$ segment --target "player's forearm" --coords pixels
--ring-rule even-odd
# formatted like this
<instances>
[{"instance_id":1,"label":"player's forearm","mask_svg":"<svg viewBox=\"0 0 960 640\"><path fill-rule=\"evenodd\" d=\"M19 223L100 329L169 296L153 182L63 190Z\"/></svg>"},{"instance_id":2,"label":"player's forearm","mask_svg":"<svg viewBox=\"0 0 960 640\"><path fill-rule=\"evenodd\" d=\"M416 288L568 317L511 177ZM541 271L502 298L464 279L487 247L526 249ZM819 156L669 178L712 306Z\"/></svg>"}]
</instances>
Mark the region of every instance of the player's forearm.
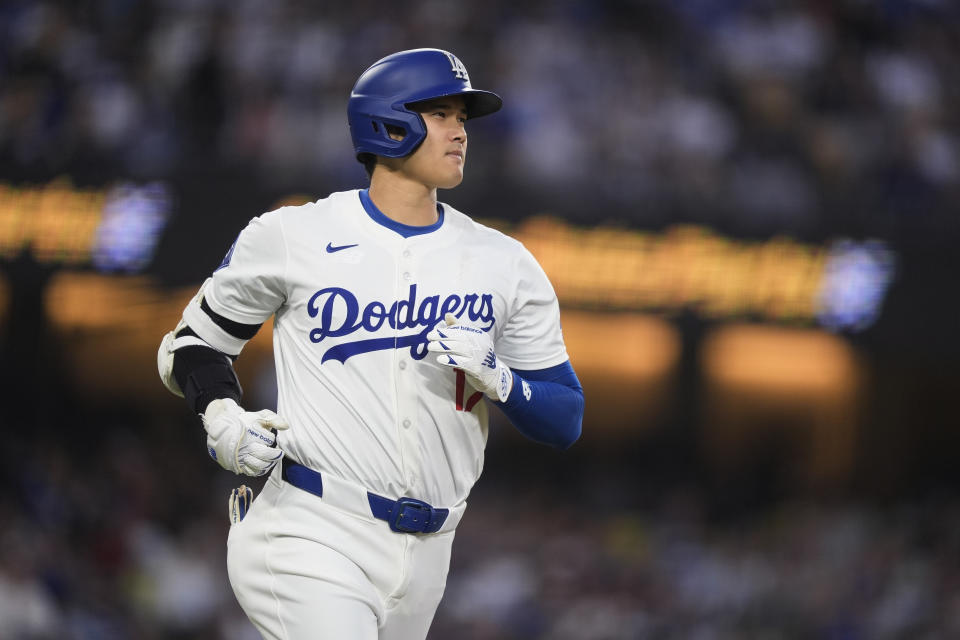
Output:
<instances>
[{"instance_id":1,"label":"player's forearm","mask_svg":"<svg viewBox=\"0 0 960 640\"><path fill-rule=\"evenodd\" d=\"M569 362L549 369L537 371L514 371L514 385L507 402L498 404L514 426L525 436L535 441L562 449L568 448L581 436L584 405L584 397L582 388Z\"/></svg>"}]
</instances>

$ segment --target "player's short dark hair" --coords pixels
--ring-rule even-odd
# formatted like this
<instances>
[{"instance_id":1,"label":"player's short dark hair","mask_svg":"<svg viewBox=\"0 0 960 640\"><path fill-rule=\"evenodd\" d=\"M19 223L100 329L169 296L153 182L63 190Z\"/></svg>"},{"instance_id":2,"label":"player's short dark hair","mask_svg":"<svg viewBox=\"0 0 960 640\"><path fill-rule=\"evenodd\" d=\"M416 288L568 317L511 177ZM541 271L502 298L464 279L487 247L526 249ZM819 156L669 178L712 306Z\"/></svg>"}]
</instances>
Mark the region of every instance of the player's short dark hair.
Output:
<instances>
[{"instance_id":1,"label":"player's short dark hair","mask_svg":"<svg viewBox=\"0 0 960 640\"><path fill-rule=\"evenodd\" d=\"M377 162L375 154L365 153L358 154L358 159L363 165L368 176L368 180L372 178L373 171Z\"/></svg>"},{"instance_id":2,"label":"player's short dark hair","mask_svg":"<svg viewBox=\"0 0 960 640\"><path fill-rule=\"evenodd\" d=\"M368 180L372 178L373 171L377 163L377 156L371 153L361 153L357 155L357 159L363 164L368 176ZM391 136L398 141L403 138L408 134L404 128L389 124L384 125Z\"/></svg>"}]
</instances>

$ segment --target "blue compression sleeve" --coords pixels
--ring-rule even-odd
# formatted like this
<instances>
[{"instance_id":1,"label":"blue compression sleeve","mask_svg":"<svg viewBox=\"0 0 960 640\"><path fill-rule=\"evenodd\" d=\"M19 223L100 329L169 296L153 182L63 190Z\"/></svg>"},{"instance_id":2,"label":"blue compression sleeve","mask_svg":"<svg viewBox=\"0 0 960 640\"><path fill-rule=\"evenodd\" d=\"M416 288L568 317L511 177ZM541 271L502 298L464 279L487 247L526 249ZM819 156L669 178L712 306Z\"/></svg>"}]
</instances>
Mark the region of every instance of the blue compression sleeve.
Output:
<instances>
[{"instance_id":1,"label":"blue compression sleeve","mask_svg":"<svg viewBox=\"0 0 960 640\"><path fill-rule=\"evenodd\" d=\"M568 448L581 436L584 407L584 396L582 387L569 361L560 365L540 370L513 371L514 379L513 388L506 402L497 404L517 429L525 436L535 441L562 449Z\"/></svg>"}]
</instances>

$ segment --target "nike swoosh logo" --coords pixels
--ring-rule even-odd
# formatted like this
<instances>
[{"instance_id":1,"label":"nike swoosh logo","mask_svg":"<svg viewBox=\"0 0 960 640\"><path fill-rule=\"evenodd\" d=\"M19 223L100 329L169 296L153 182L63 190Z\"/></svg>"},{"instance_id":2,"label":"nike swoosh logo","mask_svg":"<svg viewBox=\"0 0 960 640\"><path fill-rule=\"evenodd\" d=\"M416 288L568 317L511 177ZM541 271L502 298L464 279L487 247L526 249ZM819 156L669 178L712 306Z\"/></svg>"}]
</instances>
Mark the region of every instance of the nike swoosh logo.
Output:
<instances>
[{"instance_id":1,"label":"nike swoosh logo","mask_svg":"<svg viewBox=\"0 0 960 640\"><path fill-rule=\"evenodd\" d=\"M358 246L358 244L352 244L335 246L330 243L326 246L326 253L334 253L346 249Z\"/></svg>"}]
</instances>

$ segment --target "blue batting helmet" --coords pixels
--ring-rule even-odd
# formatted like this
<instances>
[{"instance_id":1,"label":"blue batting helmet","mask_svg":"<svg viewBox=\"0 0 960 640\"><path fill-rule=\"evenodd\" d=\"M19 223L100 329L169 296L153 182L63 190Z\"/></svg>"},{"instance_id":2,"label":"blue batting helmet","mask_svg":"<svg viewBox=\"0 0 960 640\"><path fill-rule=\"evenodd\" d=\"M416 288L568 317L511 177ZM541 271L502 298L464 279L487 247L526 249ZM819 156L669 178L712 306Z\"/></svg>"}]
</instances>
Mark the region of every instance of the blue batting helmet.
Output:
<instances>
[{"instance_id":1,"label":"blue batting helmet","mask_svg":"<svg viewBox=\"0 0 960 640\"><path fill-rule=\"evenodd\" d=\"M494 113L502 107L502 99L492 92L473 89L466 69L460 60L451 53L438 49L422 48L395 53L376 62L362 74L353 88L348 104L348 118L353 143L358 159L366 153L388 157L403 157L413 152L426 136L426 127L421 115L407 107L412 103L448 96L463 96L466 106L468 119ZM390 138L386 124L403 129L406 134L401 141Z\"/></svg>"}]
</instances>

